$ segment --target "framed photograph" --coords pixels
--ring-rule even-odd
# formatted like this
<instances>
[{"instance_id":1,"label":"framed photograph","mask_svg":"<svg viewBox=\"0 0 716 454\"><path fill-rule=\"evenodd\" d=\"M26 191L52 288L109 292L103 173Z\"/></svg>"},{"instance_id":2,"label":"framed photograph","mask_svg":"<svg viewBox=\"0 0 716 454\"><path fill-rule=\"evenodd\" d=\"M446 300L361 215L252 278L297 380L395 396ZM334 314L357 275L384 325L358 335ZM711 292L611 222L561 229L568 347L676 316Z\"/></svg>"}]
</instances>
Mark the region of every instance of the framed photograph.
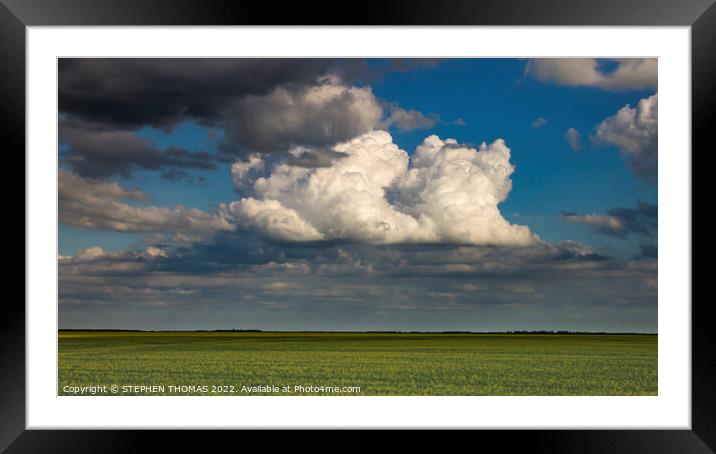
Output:
<instances>
[{"instance_id":1,"label":"framed photograph","mask_svg":"<svg viewBox=\"0 0 716 454\"><path fill-rule=\"evenodd\" d=\"M442 10L423 2L364 8L349 19L332 11L321 23L296 4L280 11L258 2L119 2L67 4L3 0L0 10L3 69L2 96L10 150L24 149L25 185L25 305L8 304L3 322L0 448L13 452L75 452L78 443L96 452L137 450L137 429L359 429L340 436L349 450L367 446L367 429L482 429L481 436L505 443L502 429L521 431L506 444L553 452L711 452L716 447L713 338L702 303L692 300L692 147L704 148L714 109L716 7L712 1L602 4L595 2L456 2ZM143 440L165 437L161 431L142 431Z\"/></svg>"}]
</instances>

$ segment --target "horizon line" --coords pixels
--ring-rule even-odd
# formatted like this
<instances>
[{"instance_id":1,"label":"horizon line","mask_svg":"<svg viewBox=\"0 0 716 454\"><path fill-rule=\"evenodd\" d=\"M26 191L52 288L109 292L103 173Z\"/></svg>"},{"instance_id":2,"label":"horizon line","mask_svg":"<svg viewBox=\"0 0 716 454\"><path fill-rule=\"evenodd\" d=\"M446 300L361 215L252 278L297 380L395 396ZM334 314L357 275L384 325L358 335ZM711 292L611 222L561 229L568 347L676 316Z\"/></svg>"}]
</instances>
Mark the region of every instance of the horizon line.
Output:
<instances>
[{"instance_id":1,"label":"horizon line","mask_svg":"<svg viewBox=\"0 0 716 454\"><path fill-rule=\"evenodd\" d=\"M658 332L603 331L580 331L558 330L519 330L485 331L451 330L422 331L414 330L409 331L393 330L349 330L345 331L339 330L272 330L250 329L162 329L155 330L149 329L77 328L59 328L58 332L66 331L95 332L101 331L110 332L135 332L158 333L197 333L206 332L229 333L233 332L240 333L332 333L350 334L353 333L376 334L570 334L595 335L599 334L622 335L658 335Z\"/></svg>"}]
</instances>

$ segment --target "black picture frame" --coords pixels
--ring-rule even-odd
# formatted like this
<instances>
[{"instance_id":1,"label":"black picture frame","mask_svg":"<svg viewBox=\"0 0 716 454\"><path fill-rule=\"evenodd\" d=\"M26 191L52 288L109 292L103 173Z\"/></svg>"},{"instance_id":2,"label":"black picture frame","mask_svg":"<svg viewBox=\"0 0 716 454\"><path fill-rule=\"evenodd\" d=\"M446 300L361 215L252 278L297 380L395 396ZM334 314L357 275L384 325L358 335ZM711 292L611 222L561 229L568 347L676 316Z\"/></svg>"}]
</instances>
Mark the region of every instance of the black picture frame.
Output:
<instances>
[{"instance_id":1,"label":"black picture frame","mask_svg":"<svg viewBox=\"0 0 716 454\"><path fill-rule=\"evenodd\" d=\"M716 107L716 9L713 0L457 0L438 2L431 0L409 0L341 5L320 0L307 3L245 0L103 0L0 0L0 112L6 129L3 142L7 155L14 154L18 159L25 147L25 31L28 26L167 25L430 25L453 26L475 25L648 26L690 26L692 35L692 149L713 149L707 145ZM669 452L698 453L716 451L716 339L710 317L706 316L710 300L692 300L692 430L619 430L615 431L587 430L516 431L508 434L502 431L482 431L478 434L464 432L451 437L453 442L482 443L496 442L503 448L527 447L536 452ZM4 300L0 325L0 449L10 453L29 452L137 452L165 440L185 448L207 445L195 438L210 438L211 446L219 447L221 442L237 437L226 431L211 434L170 431L25 430L25 307L17 297ZM289 437L241 434L242 445L247 446L247 437L272 446L282 441L301 448L327 447L327 439L312 437L311 432L292 432ZM334 450L344 451L373 449L367 433L335 431L332 436L341 443ZM425 446L425 434L413 432L399 446L407 448L404 442Z\"/></svg>"}]
</instances>

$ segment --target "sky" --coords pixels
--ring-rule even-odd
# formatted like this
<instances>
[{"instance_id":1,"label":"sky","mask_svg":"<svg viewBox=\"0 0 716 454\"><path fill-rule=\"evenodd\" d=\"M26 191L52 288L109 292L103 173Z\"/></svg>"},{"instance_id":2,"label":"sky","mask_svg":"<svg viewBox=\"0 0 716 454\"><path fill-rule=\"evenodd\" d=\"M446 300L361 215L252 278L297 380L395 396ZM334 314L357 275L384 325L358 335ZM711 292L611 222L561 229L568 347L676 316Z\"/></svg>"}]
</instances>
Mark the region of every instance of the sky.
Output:
<instances>
[{"instance_id":1,"label":"sky","mask_svg":"<svg viewBox=\"0 0 716 454\"><path fill-rule=\"evenodd\" d=\"M554 330L629 332L657 332L657 140L658 106L656 59L59 59L58 267L60 328L183 330L199 329L469 331Z\"/></svg>"}]
</instances>

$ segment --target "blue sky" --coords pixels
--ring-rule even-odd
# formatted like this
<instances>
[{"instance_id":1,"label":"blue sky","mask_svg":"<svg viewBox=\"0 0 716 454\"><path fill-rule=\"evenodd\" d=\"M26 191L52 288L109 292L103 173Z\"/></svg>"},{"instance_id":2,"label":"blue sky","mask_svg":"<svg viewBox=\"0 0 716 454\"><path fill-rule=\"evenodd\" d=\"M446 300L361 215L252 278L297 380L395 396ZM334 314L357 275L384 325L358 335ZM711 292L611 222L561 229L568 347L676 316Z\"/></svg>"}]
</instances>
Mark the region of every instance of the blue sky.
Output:
<instances>
[{"instance_id":1,"label":"blue sky","mask_svg":"<svg viewBox=\"0 0 716 454\"><path fill-rule=\"evenodd\" d=\"M533 64L522 59L454 59L394 69L383 61L367 61L357 76L350 76L351 65L338 62L341 90L368 89L373 93L355 92L382 106L384 118L373 129L388 129L394 144L412 156L417 146L429 135L454 139L468 149L503 138L511 153L508 161L515 166L508 197L497 208L509 224L524 225L545 244L575 243L589 248L592 256L607 257L614 269L628 268L632 262L642 263L648 258L640 257L641 245L656 246L656 235L636 207L657 206L657 186L635 168L644 155L655 160L655 134L643 133L638 139L652 142L625 146L624 126L613 117L628 105L636 121L641 121L640 101L654 99L656 74L649 73L643 61L584 63L591 76L579 81L561 62ZM70 83L77 72L83 77L96 76L98 81L132 70L132 65L119 65L108 75L89 64L63 67L67 88L61 83L61 119L71 118L81 125L60 137L61 169L91 184L117 184L126 191L141 191L143 197L121 199L128 207L187 207L211 214L241 197L232 181L232 162L244 162L256 151L268 163L288 157L287 150L255 150L232 128L240 128L244 118L274 106L271 96L284 85L276 84L257 94L226 94L237 97L236 108L217 100L217 112L144 120L133 123L131 117L112 118L112 104L125 95L133 109L164 110L124 93L85 92ZM63 217L62 187L60 197L59 256L79 258L81 251L100 247L106 260L116 260L154 244L148 237L164 235L157 243L166 261L193 255L189 249L219 241L210 236L188 246L166 240L177 233L166 227L130 227L79 221L75 199L72 212ZM183 322L186 303L173 298L178 308L164 320L145 324L143 315L163 310L153 307L135 311L119 305L105 313L98 309L102 298L88 289L87 295L73 283L72 304L64 304L61 287L60 314L66 325L87 327L112 324L114 310L131 314L122 327L211 327L226 309L226 296L220 290L188 289L189 294L206 291L206 302L192 308L203 321L196 326ZM574 323L574 329L656 330L656 292L636 295L610 295L611 300L652 301L639 309L643 319L620 318L608 309L584 308L599 325ZM520 294L499 293L500 284L492 286L490 301L509 301L481 312L489 321L474 328L550 329L550 317L521 315L506 308L522 303ZM344 311L317 312L295 327L344 327L348 312L355 311L354 320L363 320L355 329L409 327L412 319L425 319L423 310L391 315L393 326L376 325L377 312L363 313L359 307ZM103 150L90 149L99 140L81 133L93 129L86 125L99 125L123 143L116 156L102 157ZM172 147L181 149L182 164L165 164L161 156L148 165L139 153L168 153ZM257 324L270 328L271 320L285 319L267 305L250 313ZM390 106L409 112L415 123L389 122ZM135 137L151 145L138 149L136 161L125 161L124 147L135 146ZM574 150L564 135L571 127L581 134L581 148ZM83 102L102 102L110 114L93 117L98 108L83 107ZM315 153L333 145L309 139L305 148ZM238 227L235 234L262 237L260 231ZM370 285L389 287L394 291L400 286L393 281L387 285L381 276ZM544 291L543 297L561 295L557 278L553 287ZM105 286L111 286L127 277L107 274ZM439 328L454 328L456 318L448 316ZM227 155L232 135L241 146ZM443 281L435 280L435 294L444 293ZM591 282L603 284L608 273L593 277ZM167 178L169 168L182 172L181 177ZM470 247L495 247L478 239ZM204 151L210 157L192 160L197 151ZM633 72L622 83L620 70ZM630 286L626 281L615 286L615 292ZM91 169L83 163L100 156ZM289 94L297 82L289 81L286 90ZM392 248L384 242L370 249ZM567 322L559 322L560 329L573 327ZM279 326L291 328L290 322L280 322ZM310 88L314 80L300 82ZM68 100L63 111L63 92ZM290 132L294 142L301 136ZM279 129L274 135L289 134ZM138 93L148 85L138 85ZM365 119L350 120L354 125ZM355 238L332 238L341 241Z\"/></svg>"},{"instance_id":2,"label":"blue sky","mask_svg":"<svg viewBox=\"0 0 716 454\"><path fill-rule=\"evenodd\" d=\"M595 87L570 87L548 84L524 76L525 60L505 59L464 59L448 61L422 71L388 74L383 82L372 87L377 94L387 99L393 99L418 110L437 113L446 120L463 119L466 125L438 124L432 132L444 137L456 137L460 142L477 143L503 137L512 151L512 161L517 169L512 178L514 190L501 208L506 215L517 213L534 217L529 224L544 238L553 241L567 238L582 241L603 242L605 238L598 238L582 226L561 222L558 217L561 211L601 212L613 206L633 206L638 199L657 203L657 190L639 181L626 166L615 148L608 146L592 146L587 138L595 126L627 104L633 105L652 94L654 90L605 91ZM410 152L424 137L425 131L394 134L396 142ZM579 153L571 150L564 138L564 132L572 127L582 132L584 147ZM547 119L548 124L536 129L531 126L540 117Z\"/></svg>"}]
</instances>

